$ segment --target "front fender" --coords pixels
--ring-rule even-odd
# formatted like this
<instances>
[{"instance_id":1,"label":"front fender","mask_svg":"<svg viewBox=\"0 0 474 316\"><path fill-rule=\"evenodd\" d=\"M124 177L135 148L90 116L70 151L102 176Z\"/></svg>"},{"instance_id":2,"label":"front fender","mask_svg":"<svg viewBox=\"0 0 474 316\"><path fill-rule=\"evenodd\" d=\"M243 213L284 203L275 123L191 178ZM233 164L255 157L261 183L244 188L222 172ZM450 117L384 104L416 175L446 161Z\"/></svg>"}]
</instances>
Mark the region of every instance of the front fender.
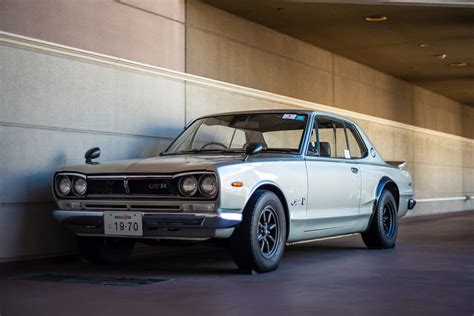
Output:
<instances>
[{"instance_id":1,"label":"front fender","mask_svg":"<svg viewBox=\"0 0 474 316\"><path fill-rule=\"evenodd\" d=\"M295 161L277 161L257 162L245 163L220 167L217 171L220 185L220 204L221 211L231 210L234 211L238 208L241 212L252 195L260 187L266 185L270 185L279 189L287 201L303 201L307 200L307 179L304 161ZM306 214L306 204L304 203L295 203L291 206L287 205L290 211L290 216L298 218L305 218ZM244 182L242 187L233 187L231 184L236 181Z\"/></svg>"}]
</instances>

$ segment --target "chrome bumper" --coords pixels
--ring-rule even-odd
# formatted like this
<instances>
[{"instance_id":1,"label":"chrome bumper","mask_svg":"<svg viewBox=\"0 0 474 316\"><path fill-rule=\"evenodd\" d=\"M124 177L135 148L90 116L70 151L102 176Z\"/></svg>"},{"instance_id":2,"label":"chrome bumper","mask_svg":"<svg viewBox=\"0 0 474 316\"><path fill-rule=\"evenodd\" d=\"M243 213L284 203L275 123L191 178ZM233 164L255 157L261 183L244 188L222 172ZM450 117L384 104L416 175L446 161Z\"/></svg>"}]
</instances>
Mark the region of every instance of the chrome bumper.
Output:
<instances>
[{"instance_id":1,"label":"chrome bumper","mask_svg":"<svg viewBox=\"0 0 474 316\"><path fill-rule=\"evenodd\" d=\"M222 238L230 237L234 228L242 221L242 214L238 213L164 213L142 212L143 230L143 236L135 238L164 238L195 239ZM79 235L105 236L104 229L103 211L65 210L54 210L53 217L73 232Z\"/></svg>"}]
</instances>

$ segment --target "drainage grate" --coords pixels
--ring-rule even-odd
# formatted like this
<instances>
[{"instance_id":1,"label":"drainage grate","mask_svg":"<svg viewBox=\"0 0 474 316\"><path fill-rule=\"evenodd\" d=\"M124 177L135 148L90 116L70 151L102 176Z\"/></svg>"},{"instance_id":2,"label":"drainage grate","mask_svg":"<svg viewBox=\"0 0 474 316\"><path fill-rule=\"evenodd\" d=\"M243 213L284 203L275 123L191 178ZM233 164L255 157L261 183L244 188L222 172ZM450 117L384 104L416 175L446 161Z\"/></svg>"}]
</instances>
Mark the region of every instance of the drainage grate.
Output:
<instances>
[{"instance_id":1,"label":"drainage grate","mask_svg":"<svg viewBox=\"0 0 474 316\"><path fill-rule=\"evenodd\" d=\"M71 275L49 274L42 274L40 275L36 275L20 277L15 279L34 281L60 282L67 283L75 283L90 284L112 286L138 286L151 284L166 281L169 279L136 278L122 277L114 277L92 276L75 276Z\"/></svg>"}]
</instances>

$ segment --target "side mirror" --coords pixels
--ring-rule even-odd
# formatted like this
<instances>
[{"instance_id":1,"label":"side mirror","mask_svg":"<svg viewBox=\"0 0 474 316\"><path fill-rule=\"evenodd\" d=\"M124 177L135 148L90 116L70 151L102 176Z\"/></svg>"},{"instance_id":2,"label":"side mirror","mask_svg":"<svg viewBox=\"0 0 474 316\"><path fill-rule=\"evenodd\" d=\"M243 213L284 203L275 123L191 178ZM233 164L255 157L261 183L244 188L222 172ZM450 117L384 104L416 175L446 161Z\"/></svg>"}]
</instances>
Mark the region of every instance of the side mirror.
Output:
<instances>
[{"instance_id":1,"label":"side mirror","mask_svg":"<svg viewBox=\"0 0 474 316\"><path fill-rule=\"evenodd\" d=\"M251 142L246 145L245 148L246 160L248 157L249 156L256 155L262 152L263 150L263 145L259 143Z\"/></svg>"},{"instance_id":2,"label":"side mirror","mask_svg":"<svg viewBox=\"0 0 474 316\"><path fill-rule=\"evenodd\" d=\"M87 150L87 152L85 154L86 164L97 164L97 162L93 162L92 159L96 159L100 157L101 151L99 147L94 147Z\"/></svg>"}]
</instances>

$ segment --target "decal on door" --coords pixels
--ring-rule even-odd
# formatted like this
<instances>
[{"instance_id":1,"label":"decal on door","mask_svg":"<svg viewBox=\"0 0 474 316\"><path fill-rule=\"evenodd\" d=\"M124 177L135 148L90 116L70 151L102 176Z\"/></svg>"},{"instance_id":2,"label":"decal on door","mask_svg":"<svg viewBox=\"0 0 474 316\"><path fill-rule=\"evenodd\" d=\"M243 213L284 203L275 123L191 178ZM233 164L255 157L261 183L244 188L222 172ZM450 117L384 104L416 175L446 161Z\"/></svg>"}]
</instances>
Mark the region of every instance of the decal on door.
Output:
<instances>
[{"instance_id":1,"label":"decal on door","mask_svg":"<svg viewBox=\"0 0 474 316\"><path fill-rule=\"evenodd\" d=\"M302 205L304 205L305 201L305 198L303 197L300 199L296 199L291 202L290 205L294 207Z\"/></svg>"}]
</instances>

